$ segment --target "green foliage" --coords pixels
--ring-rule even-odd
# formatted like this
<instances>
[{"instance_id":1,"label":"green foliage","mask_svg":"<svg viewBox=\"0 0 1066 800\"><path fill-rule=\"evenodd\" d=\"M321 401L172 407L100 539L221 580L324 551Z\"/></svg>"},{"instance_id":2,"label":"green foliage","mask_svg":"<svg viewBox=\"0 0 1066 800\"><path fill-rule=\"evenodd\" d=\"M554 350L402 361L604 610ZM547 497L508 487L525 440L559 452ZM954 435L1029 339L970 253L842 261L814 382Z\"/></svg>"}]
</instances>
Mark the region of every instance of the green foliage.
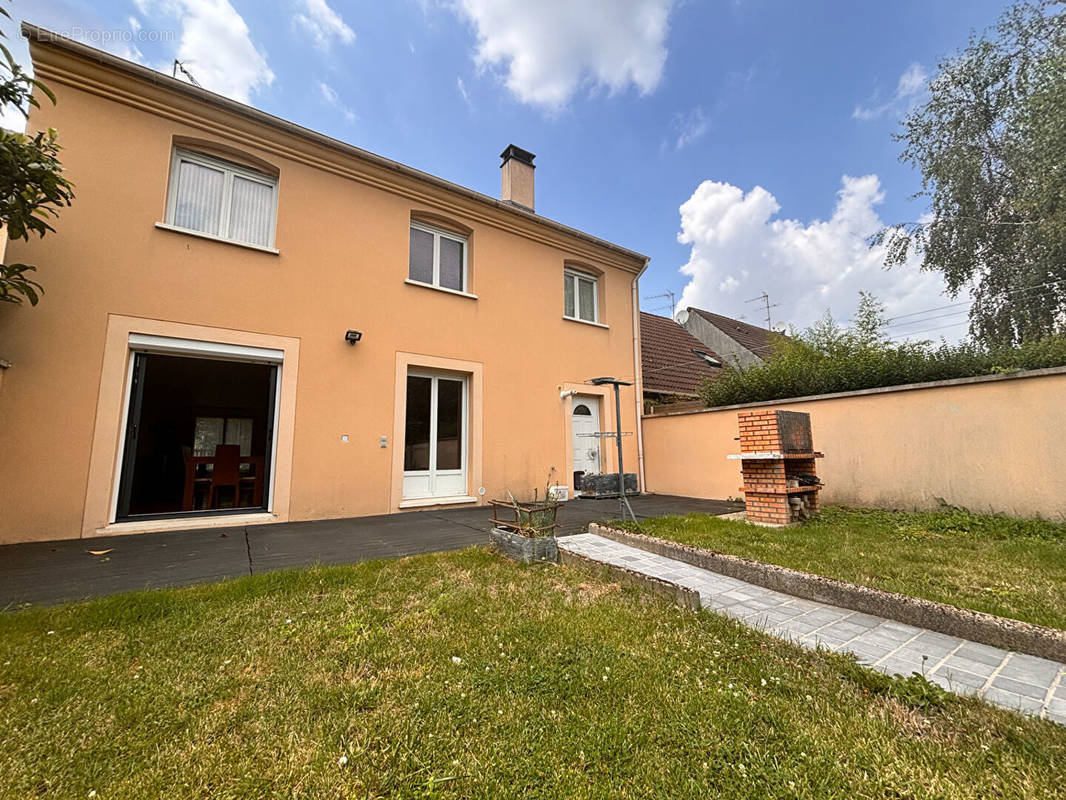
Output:
<instances>
[{"instance_id":1,"label":"green foliage","mask_svg":"<svg viewBox=\"0 0 1066 800\"><path fill-rule=\"evenodd\" d=\"M916 671L907 677L899 675L891 676L863 667L851 656L840 655L841 669L845 678L873 695L890 697L908 707L925 711L930 711L944 708L950 700L951 694Z\"/></svg>"},{"instance_id":2,"label":"green foliage","mask_svg":"<svg viewBox=\"0 0 1066 800\"><path fill-rule=\"evenodd\" d=\"M771 356L763 363L749 366L731 365L713 380L706 380L700 390L701 399L711 407L899 385L1066 365L1066 334L1051 335L1014 347L1007 345L984 346L970 342L956 344L923 342L893 341L884 335L885 322L882 307L872 296L863 293L854 327L839 327L828 314L808 329L788 337L775 337Z\"/></svg>"},{"instance_id":3,"label":"green foliage","mask_svg":"<svg viewBox=\"0 0 1066 800\"><path fill-rule=\"evenodd\" d=\"M58 217L59 209L70 205L73 198L73 185L63 174L63 169L58 157L60 150L56 130L39 131L32 135L0 129L0 223L10 238L29 240L32 234L41 237L55 230L49 222ZM0 43L0 106L16 106L25 116L29 107L40 107L38 93L54 103L56 98L43 84L26 74L15 60L7 47ZM23 264L0 264L0 302L19 303L26 299L32 305L36 305L42 290L39 284L27 277L27 273L37 270L34 266ZM7 10L0 7L0 14L9 18Z\"/></svg>"},{"instance_id":4,"label":"green foliage","mask_svg":"<svg viewBox=\"0 0 1066 800\"><path fill-rule=\"evenodd\" d=\"M972 290L975 300L970 312L971 332L980 341L1011 344L1061 331L1066 310L1066 18L1061 1L1033 0L1012 5L989 34L973 38L959 55L941 61L929 87L929 100L906 117L897 140L904 144L901 160L921 170L923 195L930 199L930 220L882 230L872 241L889 245L888 265L904 263L913 250L923 255L923 269L942 272L951 294Z\"/></svg>"}]
</instances>

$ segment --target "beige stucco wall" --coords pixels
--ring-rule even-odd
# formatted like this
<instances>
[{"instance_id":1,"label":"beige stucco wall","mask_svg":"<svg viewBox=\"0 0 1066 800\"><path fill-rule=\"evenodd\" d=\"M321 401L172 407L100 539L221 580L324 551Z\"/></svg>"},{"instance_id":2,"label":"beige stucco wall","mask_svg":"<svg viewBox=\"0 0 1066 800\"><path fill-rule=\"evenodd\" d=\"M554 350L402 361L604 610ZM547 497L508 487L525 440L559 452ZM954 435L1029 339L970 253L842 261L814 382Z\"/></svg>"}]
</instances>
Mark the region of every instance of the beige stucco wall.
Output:
<instances>
[{"instance_id":1,"label":"beige stucco wall","mask_svg":"<svg viewBox=\"0 0 1066 800\"><path fill-rule=\"evenodd\" d=\"M1061 368L1018 377L760 406L809 412L816 449L825 453L818 470L826 485L822 498L827 502L893 508L933 508L941 501L973 510L1060 519L1066 516L1066 374ZM737 408L644 418L646 481L650 491L696 497L721 498L740 495L740 463L725 458L737 448Z\"/></svg>"},{"instance_id":2,"label":"beige stucco wall","mask_svg":"<svg viewBox=\"0 0 1066 800\"><path fill-rule=\"evenodd\" d=\"M558 483L570 484L569 399L559 397L564 388L600 393L582 382L598 374L634 378L632 282L642 262L445 190L337 154L201 103L93 66L92 92L75 85L90 68L47 53L37 71L59 98L34 114L30 126L58 128L68 175L76 185L77 199L43 241L10 243L9 258L37 264L45 293L39 307L0 307L0 357L13 362L0 387L0 542L57 539L117 531L108 518L120 442L125 370L112 368L125 351L121 332L201 329L212 340L287 342L300 357L282 370L292 383L292 404L278 424L292 426L291 444L275 474L288 483L273 518L300 520L398 511L397 440L401 365L460 363L476 376L478 420L471 420L470 494L484 486L486 499L545 486L551 468ZM176 135L217 143L273 165L280 171L276 255L161 229L171 153ZM470 231L471 299L407 284L409 221L418 212L436 213ZM600 273L602 327L563 320L563 262L578 262ZM623 427L633 432L637 423L633 386L623 393ZM627 437L625 457L631 470L637 464L636 437ZM353 347L342 339L349 327L363 331L363 341ZM613 425L613 404L604 403L604 426ZM604 447L605 469L612 468L613 450ZM486 174L498 169L491 154L486 154Z\"/></svg>"}]
</instances>

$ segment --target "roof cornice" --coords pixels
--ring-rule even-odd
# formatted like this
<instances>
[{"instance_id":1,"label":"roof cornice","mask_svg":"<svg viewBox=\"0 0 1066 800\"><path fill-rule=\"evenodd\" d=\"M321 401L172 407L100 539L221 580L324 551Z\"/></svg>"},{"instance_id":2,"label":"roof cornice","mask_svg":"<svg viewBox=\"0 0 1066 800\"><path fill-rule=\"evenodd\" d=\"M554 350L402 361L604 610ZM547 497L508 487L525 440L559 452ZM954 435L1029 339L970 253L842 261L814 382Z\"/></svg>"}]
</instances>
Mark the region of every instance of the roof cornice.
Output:
<instances>
[{"instance_id":1,"label":"roof cornice","mask_svg":"<svg viewBox=\"0 0 1066 800\"><path fill-rule=\"evenodd\" d=\"M648 257L524 209L362 149L143 66L109 54L27 22L22 22L21 32L29 41L35 76L44 82L62 84L180 123L238 146L250 146L421 203L443 212L462 216L638 275L647 265Z\"/></svg>"}]
</instances>

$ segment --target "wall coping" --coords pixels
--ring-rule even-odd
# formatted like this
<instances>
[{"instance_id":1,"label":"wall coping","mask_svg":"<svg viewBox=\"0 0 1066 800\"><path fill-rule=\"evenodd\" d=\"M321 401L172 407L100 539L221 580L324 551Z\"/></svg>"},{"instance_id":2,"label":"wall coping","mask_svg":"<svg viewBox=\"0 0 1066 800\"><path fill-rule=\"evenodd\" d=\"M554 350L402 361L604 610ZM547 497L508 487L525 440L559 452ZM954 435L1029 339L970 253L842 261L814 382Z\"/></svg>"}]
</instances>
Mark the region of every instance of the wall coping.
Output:
<instances>
[{"instance_id":1,"label":"wall coping","mask_svg":"<svg viewBox=\"0 0 1066 800\"><path fill-rule=\"evenodd\" d=\"M665 411L642 416L642 419L676 416L742 409L758 407L810 402L833 399L956 386L1059 375L1066 375L1066 366L1028 370L1020 370L1015 372L915 383L806 396L770 400L669 412Z\"/></svg>"}]
</instances>

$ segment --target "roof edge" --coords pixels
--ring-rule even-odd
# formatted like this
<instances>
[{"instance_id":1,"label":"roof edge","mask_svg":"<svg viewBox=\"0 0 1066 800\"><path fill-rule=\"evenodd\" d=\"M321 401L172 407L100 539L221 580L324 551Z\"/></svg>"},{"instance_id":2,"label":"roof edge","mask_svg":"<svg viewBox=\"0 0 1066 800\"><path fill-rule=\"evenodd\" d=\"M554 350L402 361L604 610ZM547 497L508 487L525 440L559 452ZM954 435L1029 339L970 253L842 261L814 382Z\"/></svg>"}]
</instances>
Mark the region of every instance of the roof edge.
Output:
<instances>
[{"instance_id":1,"label":"roof edge","mask_svg":"<svg viewBox=\"0 0 1066 800\"><path fill-rule=\"evenodd\" d=\"M581 240L643 264L632 271L639 274L647 267L650 257L588 233L453 182L355 146L218 94L166 75L157 71L90 46L24 20L20 24L21 34L31 43L51 47L197 100L282 132L305 140L462 196L498 210Z\"/></svg>"}]
</instances>

